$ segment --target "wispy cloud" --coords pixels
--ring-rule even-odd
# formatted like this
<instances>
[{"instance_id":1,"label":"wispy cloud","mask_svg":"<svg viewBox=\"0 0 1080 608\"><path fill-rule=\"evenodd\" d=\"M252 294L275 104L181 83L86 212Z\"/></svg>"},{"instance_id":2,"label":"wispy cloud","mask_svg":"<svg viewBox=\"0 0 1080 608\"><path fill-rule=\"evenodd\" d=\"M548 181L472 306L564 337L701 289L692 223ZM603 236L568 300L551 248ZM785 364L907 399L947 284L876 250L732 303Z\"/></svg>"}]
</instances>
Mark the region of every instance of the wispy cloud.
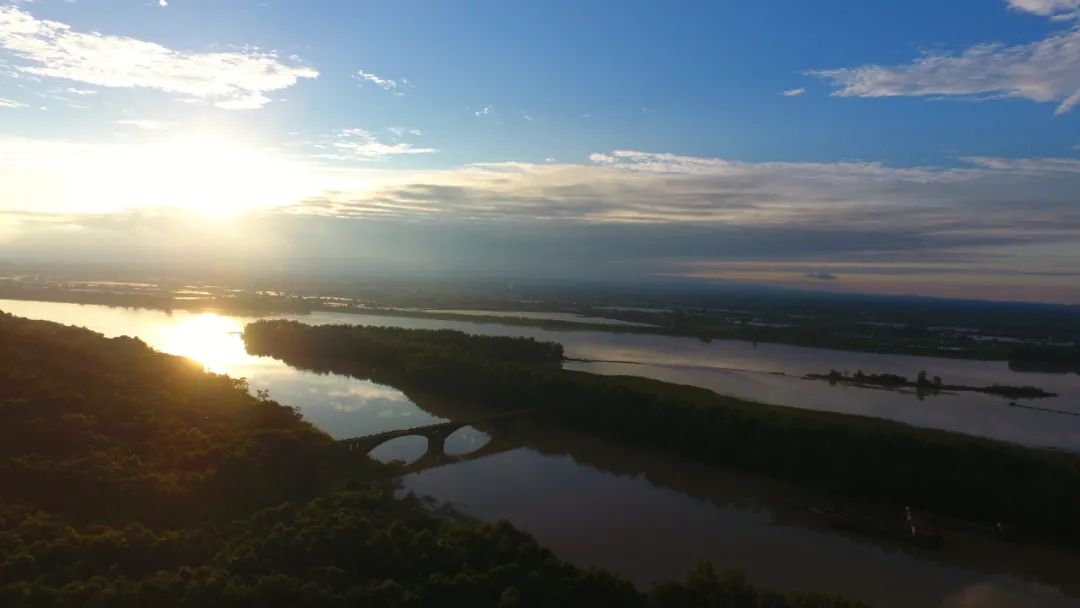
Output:
<instances>
[{"instance_id":1,"label":"wispy cloud","mask_svg":"<svg viewBox=\"0 0 1080 608\"><path fill-rule=\"evenodd\" d=\"M416 146L407 142L396 141L389 143L382 141L372 132L358 128L350 128L336 131L330 141L315 144L319 151L315 156L333 160L379 161L402 155L433 154L439 152L437 148Z\"/></svg>"},{"instance_id":2,"label":"wispy cloud","mask_svg":"<svg viewBox=\"0 0 1080 608\"><path fill-rule=\"evenodd\" d=\"M15 100L4 98L0 98L0 108L15 109L19 109L28 107L27 104Z\"/></svg>"},{"instance_id":3,"label":"wispy cloud","mask_svg":"<svg viewBox=\"0 0 1080 608\"><path fill-rule=\"evenodd\" d=\"M1057 103L1055 114L1064 114L1080 102L1080 26L1074 25L1072 29L1054 34L1036 42L1011 46L995 43L976 44L958 53L927 52L909 64L896 66L866 65L856 67L816 70L808 73L829 80L837 88L832 95L846 97L942 96L958 96L976 99L1017 98ZM1078 4L1075 0L1009 0L1015 9L1063 19L1076 17Z\"/></svg>"},{"instance_id":4,"label":"wispy cloud","mask_svg":"<svg viewBox=\"0 0 1080 608\"><path fill-rule=\"evenodd\" d=\"M407 134L413 136L421 136L423 132L421 129L415 128L408 128L397 126L391 126L386 128L386 131L392 134L396 138L400 138Z\"/></svg>"},{"instance_id":5,"label":"wispy cloud","mask_svg":"<svg viewBox=\"0 0 1080 608\"><path fill-rule=\"evenodd\" d=\"M782 91L781 95L787 97L792 97L799 96L805 93L806 89L801 87Z\"/></svg>"},{"instance_id":6,"label":"wispy cloud","mask_svg":"<svg viewBox=\"0 0 1080 608\"><path fill-rule=\"evenodd\" d=\"M119 125L135 127L140 129L153 131L170 130L176 127L175 123L150 119L124 119L115 121Z\"/></svg>"},{"instance_id":7,"label":"wispy cloud","mask_svg":"<svg viewBox=\"0 0 1080 608\"><path fill-rule=\"evenodd\" d=\"M12 6L0 7L0 45L28 63L15 68L22 73L66 79L98 86L125 88L146 88L181 94L197 100L210 100L223 109L259 108L271 100L265 93L291 87L302 78L316 78L319 72L309 67L287 65L279 61L276 53L251 50L228 52L189 52L174 50L155 43L128 37L74 31L68 24L34 18L32 14Z\"/></svg>"},{"instance_id":8,"label":"wispy cloud","mask_svg":"<svg viewBox=\"0 0 1080 608\"><path fill-rule=\"evenodd\" d=\"M474 112L474 115L477 117L487 116L492 114L494 111L494 107L489 104Z\"/></svg>"},{"instance_id":9,"label":"wispy cloud","mask_svg":"<svg viewBox=\"0 0 1080 608\"><path fill-rule=\"evenodd\" d=\"M357 71L353 76L363 84L365 82L373 84L382 89L398 96L404 95L404 90L413 86L407 79L391 79L381 77L373 73L367 72L361 69Z\"/></svg>"}]
</instances>

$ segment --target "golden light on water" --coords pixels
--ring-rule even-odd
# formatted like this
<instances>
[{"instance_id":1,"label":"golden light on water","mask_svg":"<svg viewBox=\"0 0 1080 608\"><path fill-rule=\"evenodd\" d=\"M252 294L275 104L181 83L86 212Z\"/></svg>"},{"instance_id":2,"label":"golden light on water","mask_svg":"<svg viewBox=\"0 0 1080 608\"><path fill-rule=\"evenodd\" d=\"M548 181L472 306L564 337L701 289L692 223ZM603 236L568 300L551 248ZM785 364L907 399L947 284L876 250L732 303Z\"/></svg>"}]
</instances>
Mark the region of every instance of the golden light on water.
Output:
<instances>
[{"instance_id":1,"label":"golden light on water","mask_svg":"<svg viewBox=\"0 0 1080 608\"><path fill-rule=\"evenodd\" d=\"M201 313L189 317L177 323L166 327L163 334L158 337L158 348L164 352L189 358L201 364L209 371L217 373L227 373L238 366L249 362L254 358L246 352L241 334L245 323L237 319L212 313Z\"/></svg>"}]
</instances>

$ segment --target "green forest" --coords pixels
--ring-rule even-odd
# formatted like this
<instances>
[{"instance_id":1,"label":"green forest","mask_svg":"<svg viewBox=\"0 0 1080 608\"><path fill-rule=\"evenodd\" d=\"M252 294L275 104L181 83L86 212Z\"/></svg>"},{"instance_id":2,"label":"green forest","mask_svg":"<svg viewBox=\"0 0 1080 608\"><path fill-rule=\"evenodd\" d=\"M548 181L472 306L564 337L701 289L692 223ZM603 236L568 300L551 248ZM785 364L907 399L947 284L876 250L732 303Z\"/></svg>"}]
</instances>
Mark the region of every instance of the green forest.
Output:
<instances>
[{"instance_id":1,"label":"green forest","mask_svg":"<svg viewBox=\"0 0 1080 608\"><path fill-rule=\"evenodd\" d=\"M156 352L134 338L109 339L84 329L0 314L0 484L0 607L386 606L598 606L770 608L841 608L858 604L833 596L811 593L784 593L759 590L738 570L719 571L706 562L691 569L682 581L661 583L644 592L611 574L567 564L507 523L482 523L431 509L416 497L395 494L391 466L340 450L329 436L305 422L295 409L250 394L244 381L206 372L189 360ZM509 340L477 345L472 357L530 369L549 369L562 353L551 345ZM432 366L461 350L461 337L442 333L408 345L394 366ZM392 333L380 336L381 349L395 342Z\"/></svg>"},{"instance_id":2,"label":"green forest","mask_svg":"<svg viewBox=\"0 0 1080 608\"><path fill-rule=\"evenodd\" d=\"M615 438L630 444L663 449L704 462L794 481L844 497L880 505L912 508L958 518L992 529L1000 525L1046 541L1080 544L1080 457L1058 451L1034 449L1008 443L878 419L750 403L701 389L640 378L603 376L563 370L544 361L538 364L520 363L539 350L532 340L470 336L459 332L335 326L311 326L289 321L261 321L248 325L243 335L250 353L277 356L293 366L350 374L404 389L436 391L447 396L486 403L495 409L550 408L549 418L574 429ZM492 358L490 340L522 350Z\"/></svg>"}]
</instances>

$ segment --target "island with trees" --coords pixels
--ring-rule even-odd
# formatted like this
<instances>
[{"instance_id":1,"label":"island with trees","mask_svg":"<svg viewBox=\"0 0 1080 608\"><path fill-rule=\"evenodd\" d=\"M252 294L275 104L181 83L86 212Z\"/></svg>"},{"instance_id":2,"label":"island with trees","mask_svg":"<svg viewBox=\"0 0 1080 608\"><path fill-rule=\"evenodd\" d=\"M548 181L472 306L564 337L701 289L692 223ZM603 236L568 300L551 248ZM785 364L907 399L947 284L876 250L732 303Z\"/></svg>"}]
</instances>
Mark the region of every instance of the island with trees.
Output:
<instances>
[{"instance_id":1,"label":"island with trees","mask_svg":"<svg viewBox=\"0 0 1080 608\"><path fill-rule=\"evenodd\" d=\"M493 411L547 407L550 420L569 428L676 453L709 464L725 466L784 479L873 504L913 509L962 519L989 527L1008 527L1048 541L1080 545L1080 456L873 418L752 403L702 389L635 377L601 376L561 369L548 360L520 363L539 350L530 339L501 344L522 349L517 361L487 357L486 341L506 339L466 335L459 332L347 326L311 326L289 321L261 321L248 325L243 334L249 353L275 356L296 367L354 375L407 390L432 392L488 405Z\"/></svg>"},{"instance_id":2,"label":"island with trees","mask_svg":"<svg viewBox=\"0 0 1080 608\"><path fill-rule=\"evenodd\" d=\"M994 384L987 386L971 386L945 383L940 376L931 376L924 370L919 372L915 380L900 375L887 373L875 374L864 373L861 369L852 374L834 369L826 374L807 374L806 379L827 381L831 385L841 384L846 385L895 389L913 389L917 395L921 396L950 392L976 392L995 395L1013 399L1025 398L1030 399L1055 397L1058 395L1034 386L1018 386Z\"/></svg>"}]
</instances>

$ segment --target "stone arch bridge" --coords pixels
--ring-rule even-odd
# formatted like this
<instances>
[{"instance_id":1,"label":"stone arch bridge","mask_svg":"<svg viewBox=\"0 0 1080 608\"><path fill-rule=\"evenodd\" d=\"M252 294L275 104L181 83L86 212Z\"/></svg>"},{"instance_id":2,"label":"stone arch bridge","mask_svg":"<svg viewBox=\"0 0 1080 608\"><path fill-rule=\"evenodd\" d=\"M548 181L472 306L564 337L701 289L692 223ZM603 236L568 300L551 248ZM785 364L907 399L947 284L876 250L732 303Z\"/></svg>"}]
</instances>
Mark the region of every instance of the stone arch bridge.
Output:
<instances>
[{"instance_id":1,"label":"stone arch bridge","mask_svg":"<svg viewBox=\"0 0 1080 608\"><path fill-rule=\"evenodd\" d=\"M385 443L398 438L414 436L420 436L427 439L427 449L421 457L405 465L404 473L413 473L454 463L477 459L510 450L518 446L503 439L499 432L502 423L540 412L538 409L513 411L475 419L443 422L430 425L387 431L370 435L340 440L339 444L349 452L359 451L368 453ZM445 452L445 440L455 432L467 426L477 426L490 435L491 439L483 446L469 453L454 455Z\"/></svg>"}]
</instances>

